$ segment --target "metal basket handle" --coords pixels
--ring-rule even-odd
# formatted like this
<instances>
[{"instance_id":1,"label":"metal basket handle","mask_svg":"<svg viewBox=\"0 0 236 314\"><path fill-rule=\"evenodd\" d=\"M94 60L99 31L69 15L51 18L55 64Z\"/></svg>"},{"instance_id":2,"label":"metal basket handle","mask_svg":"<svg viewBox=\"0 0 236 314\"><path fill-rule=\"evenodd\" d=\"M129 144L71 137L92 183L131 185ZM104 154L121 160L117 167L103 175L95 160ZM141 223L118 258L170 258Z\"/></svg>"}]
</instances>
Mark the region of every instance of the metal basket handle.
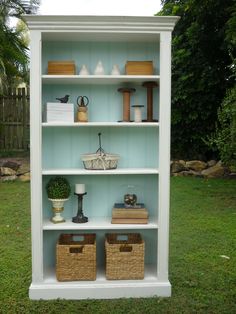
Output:
<instances>
[{"instance_id":1,"label":"metal basket handle","mask_svg":"<svg viewBox=\"0 0 236 314\"><path fill-rule=\"evenodd\" d=\"M98 133L99 141L99 147L97 151L96 150L96 155L98 152L101 157L101 155L105 155L106 154L104 150L101 145L101 132Z\"/></svg>"}]
</instances>

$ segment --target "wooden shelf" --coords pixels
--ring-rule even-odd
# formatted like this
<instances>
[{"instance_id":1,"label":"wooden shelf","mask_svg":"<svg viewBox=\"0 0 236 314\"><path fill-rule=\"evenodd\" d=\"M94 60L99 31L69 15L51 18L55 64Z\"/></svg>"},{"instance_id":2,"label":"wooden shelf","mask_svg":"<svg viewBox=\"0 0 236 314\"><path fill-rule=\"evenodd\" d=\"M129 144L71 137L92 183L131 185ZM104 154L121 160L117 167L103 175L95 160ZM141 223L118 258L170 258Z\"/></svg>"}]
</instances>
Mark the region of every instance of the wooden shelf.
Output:
<instances>
[{"instance_id":1,"label":"wooden shelf","mask_svg":"<svg viewBox=\"0 0 236 314\"><path fill-rule=\"evenodd\" d=\"M161 76L157 75L113 75L59 75L42 75L42 83L45 84L86 84L101 85L105 84L114 85L125 83L131 83L135 84L140 85L144 82L149 81L159 81Z\"/></svg>"},{"instance_id":2,"label":"wooden shelf","mask_svg":"<svg viewBox=\"0 0 236 314\"><path fill-rule=\"evenodd\" d=\"M159 173L159 170L156 168L120 168L108 170L98 170L76 169L65 169L60 168L56 169L43 169L42 172L43 175L132 175L137 174L137 175L141 174L144 175L149 174L153 174L155 175Z\"/></svg>"},{"instance_id":3,"label":"wooden shelf","mask_svg":"<svg viewBox=\"0 0 236 314\"><path fill-rule=\"evenodd\" d=\"M158 128L159 126L159 122L144 122L140 123L130 122L74 122L70 123L66 122L43 122L42 125L42 127L145 127L143 128L148 127Z\"/></svg>"},{"instance_id":4,"label":"wooden shelf","mask_svg":"<svg viewBox=\"0 0 236 314\"><path fill-rule=\"evenodd\" d=\"M43 230L78 230L76 231L85 230L114 230L133 229L131 230L140 229L158 229L158 225L157 221L152 218L149 219L149 223L147 224L111 224L111 217L106 217L108 218L102 217L92 217L94 218L89 218L89 219L88 223L81 224L77 224L72 222L68 219L64 223L56 224L52 223L50 220L46 219L43 222Z\"/></svg>"},{"instance_id":5,"label":"wooden shelf","mask_svg":"<svg viewBox=\"0 0 236 314\"><path fill-rule=\"evenodd\" d=\"M45 276L44 281L45 283L56 284L60 284L70 285L70 284L86 286L89 285L99 285L104 283L119 286L120 285L128 286L132 283L137 284L143 284L144 280L146 281L144 282L155 282L158 280L157 275L157 270L155 266L156 265L149 264L145 266L145 275L144 279L140 280L107 280L105 276L105 270L102 266L98 267L97 272L97 277L95 281L79 281L59 282L56 278L55 273L55 269L51 268L48 268L45 272Z\"/></svg>"}]
</instances>

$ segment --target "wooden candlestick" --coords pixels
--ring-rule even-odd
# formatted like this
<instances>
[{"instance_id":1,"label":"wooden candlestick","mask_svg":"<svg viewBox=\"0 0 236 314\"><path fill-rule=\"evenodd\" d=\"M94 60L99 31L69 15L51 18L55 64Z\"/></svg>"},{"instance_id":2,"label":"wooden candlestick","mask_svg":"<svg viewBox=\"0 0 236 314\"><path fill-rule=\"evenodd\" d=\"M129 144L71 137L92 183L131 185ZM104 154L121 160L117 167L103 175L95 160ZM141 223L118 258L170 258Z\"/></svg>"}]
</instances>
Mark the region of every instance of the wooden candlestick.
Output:
<instances>
[{"instance_id":1,"label":"wooden candlestick","mask_svg":"<svg viewBox=\"0 0 236 314\"><path fill-rule=\"evenodd\" d=\"M83 193L74 193L74 195L77 195L78 199L78 209L77 214L76 216L72 218L72 222L75 223L84 223L88 222L88 217L84 216L82 207L83 197L83 196L87 194L87 192Z\"/></svg>"},{"instance_id":2,"label":"wooden candlestick","mask_svg":"<svg viewBox=\"0 0 236 314\"><path fill-rule=\"evenodd\" d=\"M133 88L119 88L118 91L123 93L123 118L122 122L130 122L130 94L133 92L135 92L135 89Z\"/></svg>"},{"instance_id":3,"label":"wooden candlestick","mask_svg":"<svg viewBox=\"0 0 236 314\"><path fill-rule=\"evenodd\" d=\"M147 88L147 120L143 120L143 122L158 122L158 120L153 119L153 88L158 86L158 84L156 82L153 81L149 82L145 82L141 85Z\"/></svg>"}]
</instances>

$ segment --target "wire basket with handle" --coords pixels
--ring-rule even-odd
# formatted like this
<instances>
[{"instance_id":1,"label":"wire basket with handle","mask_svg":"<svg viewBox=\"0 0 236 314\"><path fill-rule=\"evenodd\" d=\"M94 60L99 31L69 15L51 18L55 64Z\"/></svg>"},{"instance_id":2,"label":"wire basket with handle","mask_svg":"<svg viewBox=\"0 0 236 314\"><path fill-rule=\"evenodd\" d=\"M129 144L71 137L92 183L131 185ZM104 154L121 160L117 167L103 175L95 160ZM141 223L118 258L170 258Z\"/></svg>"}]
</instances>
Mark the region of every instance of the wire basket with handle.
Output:
<instances>
[{"instance_id":1,"label":"wire basket with handle","mask_svg":"<svg viewBox=\"0 0 236 314\"><path fill-rule=\"evenodd\" d=\"M102 147L101 144L101 133L98 133L99 141L99 147L96 153L83 154L81 157L82 160L84 165L84 168L90 170L105 170L116 169L117 167L118 161L120 157L118 154L114 154L106 153Z\"/></svg>"}]
</instances>

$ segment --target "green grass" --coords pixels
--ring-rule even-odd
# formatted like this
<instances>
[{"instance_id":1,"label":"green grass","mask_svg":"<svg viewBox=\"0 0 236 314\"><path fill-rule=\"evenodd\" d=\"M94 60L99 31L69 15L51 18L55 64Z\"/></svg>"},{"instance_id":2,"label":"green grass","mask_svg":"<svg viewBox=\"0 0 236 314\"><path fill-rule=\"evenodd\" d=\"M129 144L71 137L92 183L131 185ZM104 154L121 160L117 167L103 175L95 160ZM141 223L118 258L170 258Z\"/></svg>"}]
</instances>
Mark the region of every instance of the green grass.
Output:
<instances>
[{"instance_id":1,"label":"green grass","mask_svg":"<svg viewBox=\"0 0 236 314\"><path fill-rule=\"evenodd\" d=\"M0 211L1 215L0 230L0 313L58 313L62 314L79 313L170 313L224 313L231 314L236 313L236 181L219 179L215 180L207 180L192 178L177 178L171 178L171 211L170 234L170 278L172 285L172 298L152 298L105 300L93 300L71 301L60 300L50 301L32 301L28 299L28 289L31 281L30 226L29 184L17 182L13 183L0 183ZM221 255L228 256L229 258L220 257Z\"/></svg>"}]
</instances>

